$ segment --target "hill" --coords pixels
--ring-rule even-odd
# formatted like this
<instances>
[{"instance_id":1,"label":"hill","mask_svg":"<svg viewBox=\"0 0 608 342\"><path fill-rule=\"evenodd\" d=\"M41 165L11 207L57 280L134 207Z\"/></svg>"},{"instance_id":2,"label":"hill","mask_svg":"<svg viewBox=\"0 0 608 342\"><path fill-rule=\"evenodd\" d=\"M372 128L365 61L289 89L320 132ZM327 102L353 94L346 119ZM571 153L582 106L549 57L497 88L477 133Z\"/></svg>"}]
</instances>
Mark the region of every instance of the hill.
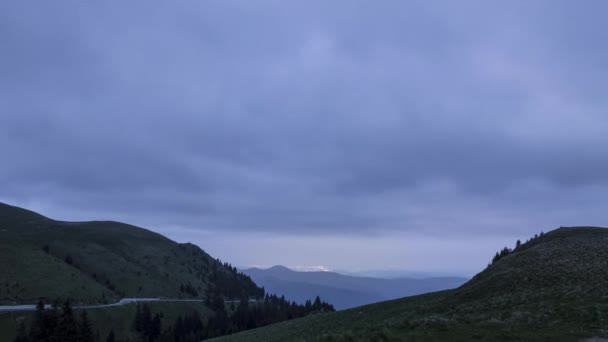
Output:
<instances>
[{"instance_id":1,"label":"hill","mask_svg":"<svg viewBox=\"0 0 608 342\"><path fill-rule=\"evenodd\" d=\"M0 304L10 304L0 311L0 341L13 341L17 336L19 341L74 340L90 341L92 335L123 341L199 341L205 338L219 336L295 318L334 310L333 306L317 298L308 305L297 305L282 297L266 293L247 276L228 264L214 259L198 247L189 243L181 244L148 230L123 223L108 221L74 222L57 221L27 210L0 203ZM58 309L27 311L16 311L12 304L35 303L39 301L63 305ZM134 299L121 306L80 305L114 303L121 298L153 298L157 301L135 304Z\"/></svg>"},{"instance_id":2,"label":"hill","mask_svg":"<svg viewBox=\"0 0 608 342\"><path fill-rule=\"evenodd\" d=\"M218 341L399 341L405 340L420 341L546 341L550 340L575 341L594 336L604 337L608 335L608 229L591 227L575 227L558 229L530 240L497 260L460 288L373 304L348 310L303 318L218 339Z\"/></svg>"},{"instance_id":3,"label":"hill","mask_svg":"<svg viewBox=\"0 0 608 342\"><path fill-rule=\"evenodd\" d=\"M69 298L75 303L102 303L115 301L124 297L201 298L210 286L219 289L226 298L255 297L264 296L263 291L248 277L237 272L235 268L214 259L198 247L189 243L181 244L148 230L123 223L109 221L69 222L53 220L31 211L0 203L0 303L5 304L34 303L40 299L61 300Z\"/></svg>"},{"instance_id":4,"label":"hill","mask_svg":"<svg viewBox=\"0 0 608 342\"><path fill-rule=\"evenodd\" d=\"M457 287L463 284L466 280L465 278L451 277L444 277L417 279L405 278L389 279L349 276L331 272L298 272L283 266L276 266L266 269L252 268L241 271L250 276L256 283L272 293L283 294L288 298L302 304L307 300L313 300L317 295L327 300L340 310L386 300Z\"/></svg>"}]
</instances>

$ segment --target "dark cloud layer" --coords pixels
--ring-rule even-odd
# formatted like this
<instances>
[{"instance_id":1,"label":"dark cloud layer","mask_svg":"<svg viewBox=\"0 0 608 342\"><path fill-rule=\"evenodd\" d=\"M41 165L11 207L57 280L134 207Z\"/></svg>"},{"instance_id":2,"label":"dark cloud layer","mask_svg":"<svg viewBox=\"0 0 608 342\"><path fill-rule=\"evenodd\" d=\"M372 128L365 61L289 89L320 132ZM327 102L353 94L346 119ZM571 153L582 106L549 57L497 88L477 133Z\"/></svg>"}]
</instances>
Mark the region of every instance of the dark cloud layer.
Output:
<instances>
[{"instance_id":1,"label":"dark cloud layer","mask_svg":"<svg viewBox=\"0 0 608 342\"><path fill-rule=\"evenodd\" d=\"M439 235L477 233L531 232L561 224L606 224L608 176L607 133L608 29L604 16L608 7L603 1L471 2L382 1L310 1L287 4L283 1L79 2L8 2L0 4L0 154L0 199L50 210L66 218L110 216L159 227L170 224L185 230L269 232L280 234L379 234L386 231L413 231Z\"/></svg>"}]
</instances>

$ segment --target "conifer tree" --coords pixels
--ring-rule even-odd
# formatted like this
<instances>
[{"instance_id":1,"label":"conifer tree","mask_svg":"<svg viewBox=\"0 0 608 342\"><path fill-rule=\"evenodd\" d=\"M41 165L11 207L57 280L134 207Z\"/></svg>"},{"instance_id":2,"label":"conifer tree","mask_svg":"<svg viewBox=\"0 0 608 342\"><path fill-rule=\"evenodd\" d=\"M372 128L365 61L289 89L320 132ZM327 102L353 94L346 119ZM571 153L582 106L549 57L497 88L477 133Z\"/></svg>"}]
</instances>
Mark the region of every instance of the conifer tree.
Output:
<instances>
[{"instance_id":1,"label":"conifer tree","mask_svg":"<svg viewBox=\"0 0 608 342\"><path fill-rule=\"evenodd\" d=\"M160 335L162 331L161 319L159 313L155 314L153 319L150 321L150 325L147 334L149 341L153 341L160 336Z\"/></svg>"},{"instance_id":2,"label":"conifer tree","mask_svg":"<svg viewBox=\"0 0 608 342\"><path fill-rule=\"evenodd\" d=\"M137 332L142 332L143 330L143 319L141 307L138 303L136 307L136 312L134 322L134 327Z\"/></svg>"},{"instance_id":3,"label":"conifer tree","mask_svg":"<svg viewBox=\"0 0 608 342\"><path fill-rule=\"evenodd\" d=\"M181 314L177 319L175 324L174 325L174 340L177 341L181 341L186 332L185 331L184 322L181 316Z\"/></svg>"},{"instance_id":4,"label":"conifer tree","mask_svg":"<svg viewBox=\"0 0 608 342\"><path fill-rule=\"evenodd\" d=\"M14 341L15 342L28 342L30 341L28 336L27 335L24 320L21 320L18 326L17 331L17 335Z\"/></svg>"},{"instance_id":5,"label":"conifer tree","mask_svg":"<svg viewBox=\"0 0 608 342\"><path fill-rule=\"evenodd\" d=\"M78 332L78 325L73 313L69 300L66 300L62 306L61 311L61 315L58 324L58 334L59 340L63 342L78 342L79 333Z\"/></svg>"},{"instance_id":6,"label":"conifer tree","mask_svg":"<svg viewBox=\"0 0 608 342\"><path fill-rule=\"evenodd\" d=\"M93 340L93 335L91 323L88 317L86 310L82 310L81 313L80 317L80 321L78 325L79 327L79 342L92 342Z\"/></svg>"},{"instance_id":7,"label":"conifer tree","mask_svg":"<svg viewBox=\"0 0 608 342\"><path fill-rule=\"evenodd\" d=\"M496 253L492 260L492 264L499 260L500 258L500 256L498 252L496 252Z\"/></svg>"},{"instance_id":8,"label":"conifer tree","mask_svg":"<svg viewBox=\"0 0 608 342\"><path fill-rule=\"evenodd\" d=\"M316 311L317 311L321 310L322 306L321 301L319 296L316 296L313 306L313 310Z\"/></svg>"},{"instance_id":9,"label":"conifer tree","mask_svg":"<svg viewBox=\"0 0 608 342\"><path fill-rule=\"evenodd\" d=\"M106 339L106 342L115 342L115 334L113 328L109 333Z\"/></svg>"},{"instance_id":10,"label":"conifer tree","mask_svg":"<svg viewBox=\"0 0 608 342\"><path fill-rule=\"evenodd\" d=\"M48 335L47 328L45 324L45 320L44 303L41 301L39 301L36 306L36 312L30 328L30 338L34 341L43 341L48 340L49 336Z\"/></svg>"},{"instance_id":11,"label":"conifer tree","mask_svg":"<svg viewBox=\"0 0 608 342\"><path fill-rule=\"evenodd\" d=\"M149 332L151 327L152 319L150 308L147 304L143 304L142 307L141 317L142 323L141 321L142 326L142 330L141 331L144 335L148 335L148 331Z\"/></svg>"}]
</instances>

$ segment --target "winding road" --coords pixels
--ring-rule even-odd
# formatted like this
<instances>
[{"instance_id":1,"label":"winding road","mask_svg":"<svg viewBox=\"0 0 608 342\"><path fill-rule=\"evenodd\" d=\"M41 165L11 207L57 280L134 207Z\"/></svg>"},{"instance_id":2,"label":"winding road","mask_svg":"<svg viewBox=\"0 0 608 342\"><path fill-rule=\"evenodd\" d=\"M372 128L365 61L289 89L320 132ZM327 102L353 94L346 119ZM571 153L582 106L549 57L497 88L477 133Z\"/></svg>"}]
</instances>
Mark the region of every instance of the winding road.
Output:
<instances>
[{"instance_id":1,"label":"winding road","mask_svg":"<svg viewBox=\"0 0 608 342\"><path fill-rule=\"evenodd\" d=\"M74 309L94 309L99 308L121 306L130 304L134 303L145 302L199 302L201 303L205 301L201 299L174 299L152 298L122 298L121 300L115 303L108 304L86 305L81 305L73 306ZM36 304L27 304L25 305L0 305L0 312L30 311L36 310ZM240 302L240 300L226 300L225 303L236 303ZM49 304L45 304L45 309L50 309L53 307ZM256 302L259 300L251 299L250 298L249 302Z\"/></svg>"}]
</instances>

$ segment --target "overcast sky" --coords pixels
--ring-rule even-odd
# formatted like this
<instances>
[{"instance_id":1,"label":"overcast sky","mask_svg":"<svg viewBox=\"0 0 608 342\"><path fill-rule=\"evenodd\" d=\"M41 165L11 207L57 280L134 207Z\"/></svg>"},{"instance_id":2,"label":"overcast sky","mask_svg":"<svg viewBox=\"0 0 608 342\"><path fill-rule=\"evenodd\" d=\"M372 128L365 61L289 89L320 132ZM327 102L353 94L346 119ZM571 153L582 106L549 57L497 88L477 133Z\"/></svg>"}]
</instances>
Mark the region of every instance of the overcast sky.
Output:
<instances>
[{"instance_id":1,"label":"overcast sky","mask_svg":"<svg viewBox=\"0 0 608 342\"><path fill-rule=\"evenodd\" d=\"M608 4L604 1L282 1L2 1L0 14L0 201L33 209L53 218L68 220L114 219L147 227L181 242L192 241L216 257L239 265L321 266L344 270L397 269L471 275L484 267L497 249L538 232L569 225L608 225Z\"/></svg>"}]
</instances>

